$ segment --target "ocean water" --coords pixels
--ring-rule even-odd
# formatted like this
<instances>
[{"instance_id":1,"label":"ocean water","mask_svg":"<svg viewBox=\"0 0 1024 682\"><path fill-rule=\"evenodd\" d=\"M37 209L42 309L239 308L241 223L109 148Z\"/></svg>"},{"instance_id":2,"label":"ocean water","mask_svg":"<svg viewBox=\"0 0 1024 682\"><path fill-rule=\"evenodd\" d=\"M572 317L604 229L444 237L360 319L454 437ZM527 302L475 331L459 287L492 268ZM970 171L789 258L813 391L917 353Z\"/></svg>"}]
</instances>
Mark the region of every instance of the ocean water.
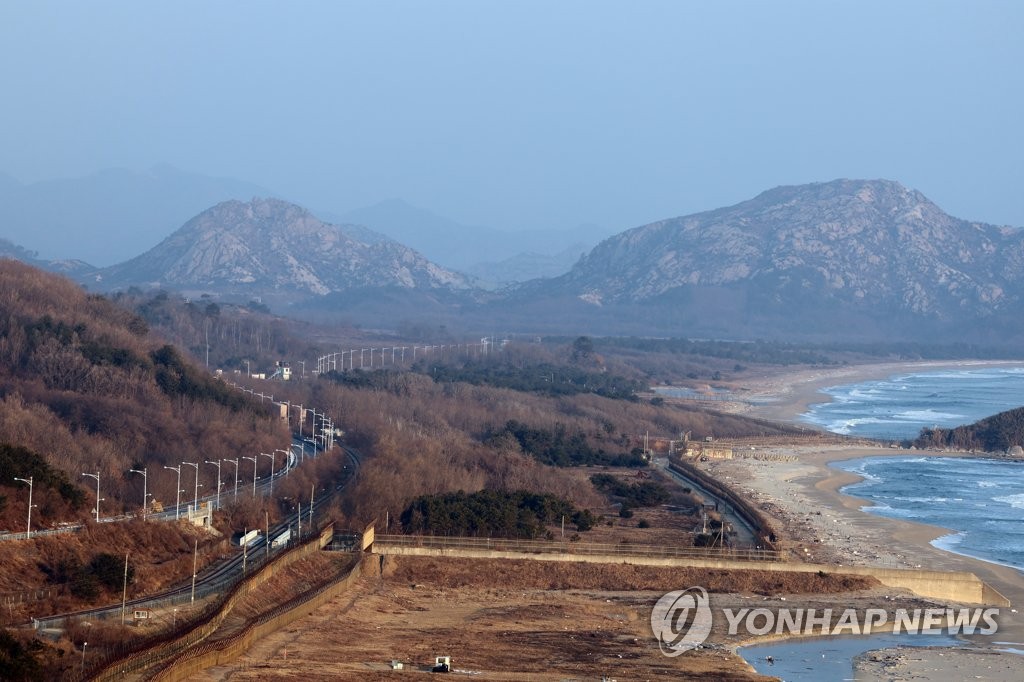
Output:
<instances>
[{"instance_id":1,"label":"ocean water","mask_svg":"<svg viewBox=\"0 0 1024 682\"><path fill-rule=\"evenodd\" d=\"M945 550L1024 570L1024 461L966 458L904 456L867 458L831 463L834 467L860 475L865 480L842 488L842 492L866 500L865 511L883 516L910 520L949 529L950 533L933 541L933 545Z\"/></svg>"},{"instance_id":2,"label":"ocean water","mask_svg":"<svg viewBox=\"0 0 1024 682\"><path fill-rule=\"evenodd\" d=\"M896 635L890 634L877 634L866 636L819 637L791 639L760 645L741 647L737 651L759 674L778 677L785 682L842 682L854 679L853 658L868 651L898 647L930 646L939 647L951 647L962 646L963 642L947 634ZM770 664L765 658L770 655L775 660Z\"/></svg>"},{"instance_id":3,"label":"ocean water","mask_svg":"<svg viewBox=\"0 0 1024 682\"><path fill-rule=\"evenodd\" d=\"M978 420L1012 408L1024 406L1024 367L989 367L974 369L939 371L896 375L884 380L829 387L821 391L832 398L831 402L810 405L802 420L839 434L898 440L915 438L924 427L949 427L972 423Z\"/></svg>"}]
</instances>

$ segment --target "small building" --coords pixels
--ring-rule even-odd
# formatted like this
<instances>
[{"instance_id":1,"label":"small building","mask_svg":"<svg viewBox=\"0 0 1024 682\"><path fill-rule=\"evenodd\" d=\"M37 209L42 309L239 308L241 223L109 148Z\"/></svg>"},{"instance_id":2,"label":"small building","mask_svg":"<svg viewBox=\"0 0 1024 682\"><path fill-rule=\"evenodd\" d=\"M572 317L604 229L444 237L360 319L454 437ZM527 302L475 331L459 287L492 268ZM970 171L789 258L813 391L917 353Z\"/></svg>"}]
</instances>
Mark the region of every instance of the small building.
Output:
<instances>
[{"instance_id":1,"label":"small building","mask_svg":"<svg viewBox=\"0 0 1024 682\"><path fill-rule=\"evenodd\" d=\"M190 505L187 508L186 519L195 526L210 528L212 523L212 508L209 502L204 501L199 504L198 509Z\"/></svg>"},{"instance_id":2,"label":"small building","mask_svg":"<svg viewBox=\"0 0 1024 682\"><path fill-rule=\"evenodd\" d=\"M276 379L284 381L287 381L291 379L291 371L290 364L285 361L277 361L275 364L275 371L271 374L270 379Z\"/></svg>"}]
</instances>

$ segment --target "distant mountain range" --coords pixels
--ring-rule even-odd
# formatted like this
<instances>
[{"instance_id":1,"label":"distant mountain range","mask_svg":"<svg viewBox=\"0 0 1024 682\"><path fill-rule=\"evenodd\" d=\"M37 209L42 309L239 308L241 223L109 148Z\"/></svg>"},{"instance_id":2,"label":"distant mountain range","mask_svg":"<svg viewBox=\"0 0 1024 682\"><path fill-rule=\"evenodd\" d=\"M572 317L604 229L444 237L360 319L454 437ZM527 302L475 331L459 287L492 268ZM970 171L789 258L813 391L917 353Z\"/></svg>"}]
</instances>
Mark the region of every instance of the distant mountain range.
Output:
<instances>
[{"instance_id":1,"label":"distant mountain range","mask_svg":"<svg viewBox=\"0 0 1024 682\"><path fill-rule=\"evenodd\" d=\"M914 339L998 342L1020 332L1024 275L1024 231L951 218L921 194L892 181L839 180L832 182L776 188L735 206L658 222L630 230L601 242L565 276L523 287L515 297L524 317L536 319L552 306L562 309L562 319L591 320L595 328L608 331L713 337L833 339Z\"/></svg>"},{"instance_id":2,"label":"distant mountain range","mask_svg":"<svg viewBox=\"0 0 1024 682\"><path fill-rule=\"evenodd\" d=\"M388 236L419 251L432 260L451 268L475 273L488 269L490 278L501 282L522 281L538 276L563 275L583 251L588 250L602 239L613 234L613 230L590 224L562 230L530 230L504 231L486 227L465 225L396 199L392 199L336 216L325 212L324 217L346 223L363 225ZM538 261L538 257L553 259L545 265L527 266L525 270L494 271L491 265L516 259L520 262ZM566 263L565 252L571 249L576 256ZM565 266L552 268L556 262Z\"/></svg>"},{"instance_id":3,"label":"distant mountain range","mask_svg":"<svg viewBox=\"0 0 1024 682\"><path fill-rule=\"evenodd\" d=\"M155 247L129 261L94 272L87 278L91 286L106 289L135 286L168 288L186 292L215 294L226 297L258 298L287 303L359 288L437 289L460 290L471 286L464 276L434 264L410 248L358 226L336 226L321 221L303 208L277 199L255 199L249 202L226 201L199 214Z\"/></svg>"},{"instance_id":4,"label":"distant mountain range","mask_svg":"<svg viewBox=\"0 0 1024 682\"><path fill-rule=\"evenodd\" d=\"M83 275L84 263L44 264L102 289L155 286L228 297L263 298L307 315L333 313L380 327L425 320L474 328L520 329L529 332L650 335L720 338L811 340L961 342L1024 348L1024 231L952 218L918 192L891 181L839 180L831 182L775 188L734 206L645 225L608 238L580 258L579 244L565 251L554 266L544 256L501 259L474 270L475 279L442 266L422 254L362 224L327 224L300 207L275 199L224 202L196 216L154 248L126 262ZM566 275L528 281L514 288L487 292L482 284L528 278L544 267L563 268L575 263ZM31 253L12 244L0 244L0 253L39 264Z\"/></svg>"},{"instance_id":5,"label":"distant mountain range","mask_svg":"<svg viewBox=\"0 0 1024 682\"><path fill-rule=\"evenodd\" d=\"M256 197L285 198L264 187L237 179L212 177L160 164L144 171L111 169L84 176L24 183L0 172L0 237L34 253L37 262L62 261L61 271L77 273L77 264L89 263L101 268L131 259L160 242L182 224L205 209L228 199L247 200ZM316 214L325 221L353 226L350 231L354 235L360 225L369 229L361 238L368 243L384 236L414 248L442 266L467 272L488 271L487 281L497 286L565 273L583 250L587 250L613 232L590 224L564 230L530 230L507 232L486 227L465 225L395 199L345 213L320 210ZM563 253L570 248L578 253L569 262ZM508 266L491 267L509 260Z\"/></svg>"}]
</instances>

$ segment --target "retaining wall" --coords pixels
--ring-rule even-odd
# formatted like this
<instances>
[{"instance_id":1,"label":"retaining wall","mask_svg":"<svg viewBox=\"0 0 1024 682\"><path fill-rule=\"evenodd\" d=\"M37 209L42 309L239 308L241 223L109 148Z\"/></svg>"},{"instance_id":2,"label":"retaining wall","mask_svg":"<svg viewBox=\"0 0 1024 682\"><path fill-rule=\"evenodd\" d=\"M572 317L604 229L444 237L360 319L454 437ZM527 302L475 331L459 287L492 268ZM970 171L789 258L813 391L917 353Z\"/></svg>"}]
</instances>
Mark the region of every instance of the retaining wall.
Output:
<instances>
[{"instance_id":1,"label":"retaining wall","mask_svg":"<svg viewBox=\"0 0 1024 682\"><path fill-rule=\"evenodd\" d=\"M328 584L313 592L302 595L280 606L265 614L228 639L204 643L186 651L152 678L161 682L176 682L188 679L196 673L209 667L226 664L243 654L258 640L285 627L348 590L362 574L362 562L359 562Z\"/></svg>"},{"instance_id":2,"label":"retaining wall","mask_svg":"<svg viewBox=\"0 0 1024 682\"><path fill-rule=\"evenodd\" d=\"M938 600L998 606L1010 606L1009 600L972 573L882 568L863 566L845 566L788 562L659 557L643 556L584 554L534 553L494 550L405 546L390 545L378 538L372 551L384 555L433 556L453 558L490 559L523 559L541 561L600 563L622 563L636 565L737 570L754 570L796 572L820 572L870 576L876 578L882 585L909 590L917 595Z\"/></svg>"}]
</instances>

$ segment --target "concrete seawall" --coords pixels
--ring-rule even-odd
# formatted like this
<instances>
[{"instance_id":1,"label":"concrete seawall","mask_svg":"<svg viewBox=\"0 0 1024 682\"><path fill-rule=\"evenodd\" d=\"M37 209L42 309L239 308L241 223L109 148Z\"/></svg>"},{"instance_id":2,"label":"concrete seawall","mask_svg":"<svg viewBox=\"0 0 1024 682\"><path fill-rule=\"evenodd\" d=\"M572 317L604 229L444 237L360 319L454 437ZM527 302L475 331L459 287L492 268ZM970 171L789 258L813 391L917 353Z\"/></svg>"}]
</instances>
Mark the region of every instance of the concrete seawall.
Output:
<instances>
[{"instance_id":1,"label":"concrete seawall","mask_svg":"<svg viewBox=\"0 0 1024 682\"><path fill-rule=\"evenodd\" d=\"M469 559L520 559L538 561L598 563L620 563L650 566L794 572L820 572L868 576L876 578L882 585L908 590L920 596L941 601L1008 607L1010 603L1003 595L971 573L873 567L762 561L734 561L710 558L706 559L613 555L553 553L534 553L500 550L405 546L391 545L378 539L372 546L372 552L384 555L428 556Z\"/></svg>"}]
</instances>

